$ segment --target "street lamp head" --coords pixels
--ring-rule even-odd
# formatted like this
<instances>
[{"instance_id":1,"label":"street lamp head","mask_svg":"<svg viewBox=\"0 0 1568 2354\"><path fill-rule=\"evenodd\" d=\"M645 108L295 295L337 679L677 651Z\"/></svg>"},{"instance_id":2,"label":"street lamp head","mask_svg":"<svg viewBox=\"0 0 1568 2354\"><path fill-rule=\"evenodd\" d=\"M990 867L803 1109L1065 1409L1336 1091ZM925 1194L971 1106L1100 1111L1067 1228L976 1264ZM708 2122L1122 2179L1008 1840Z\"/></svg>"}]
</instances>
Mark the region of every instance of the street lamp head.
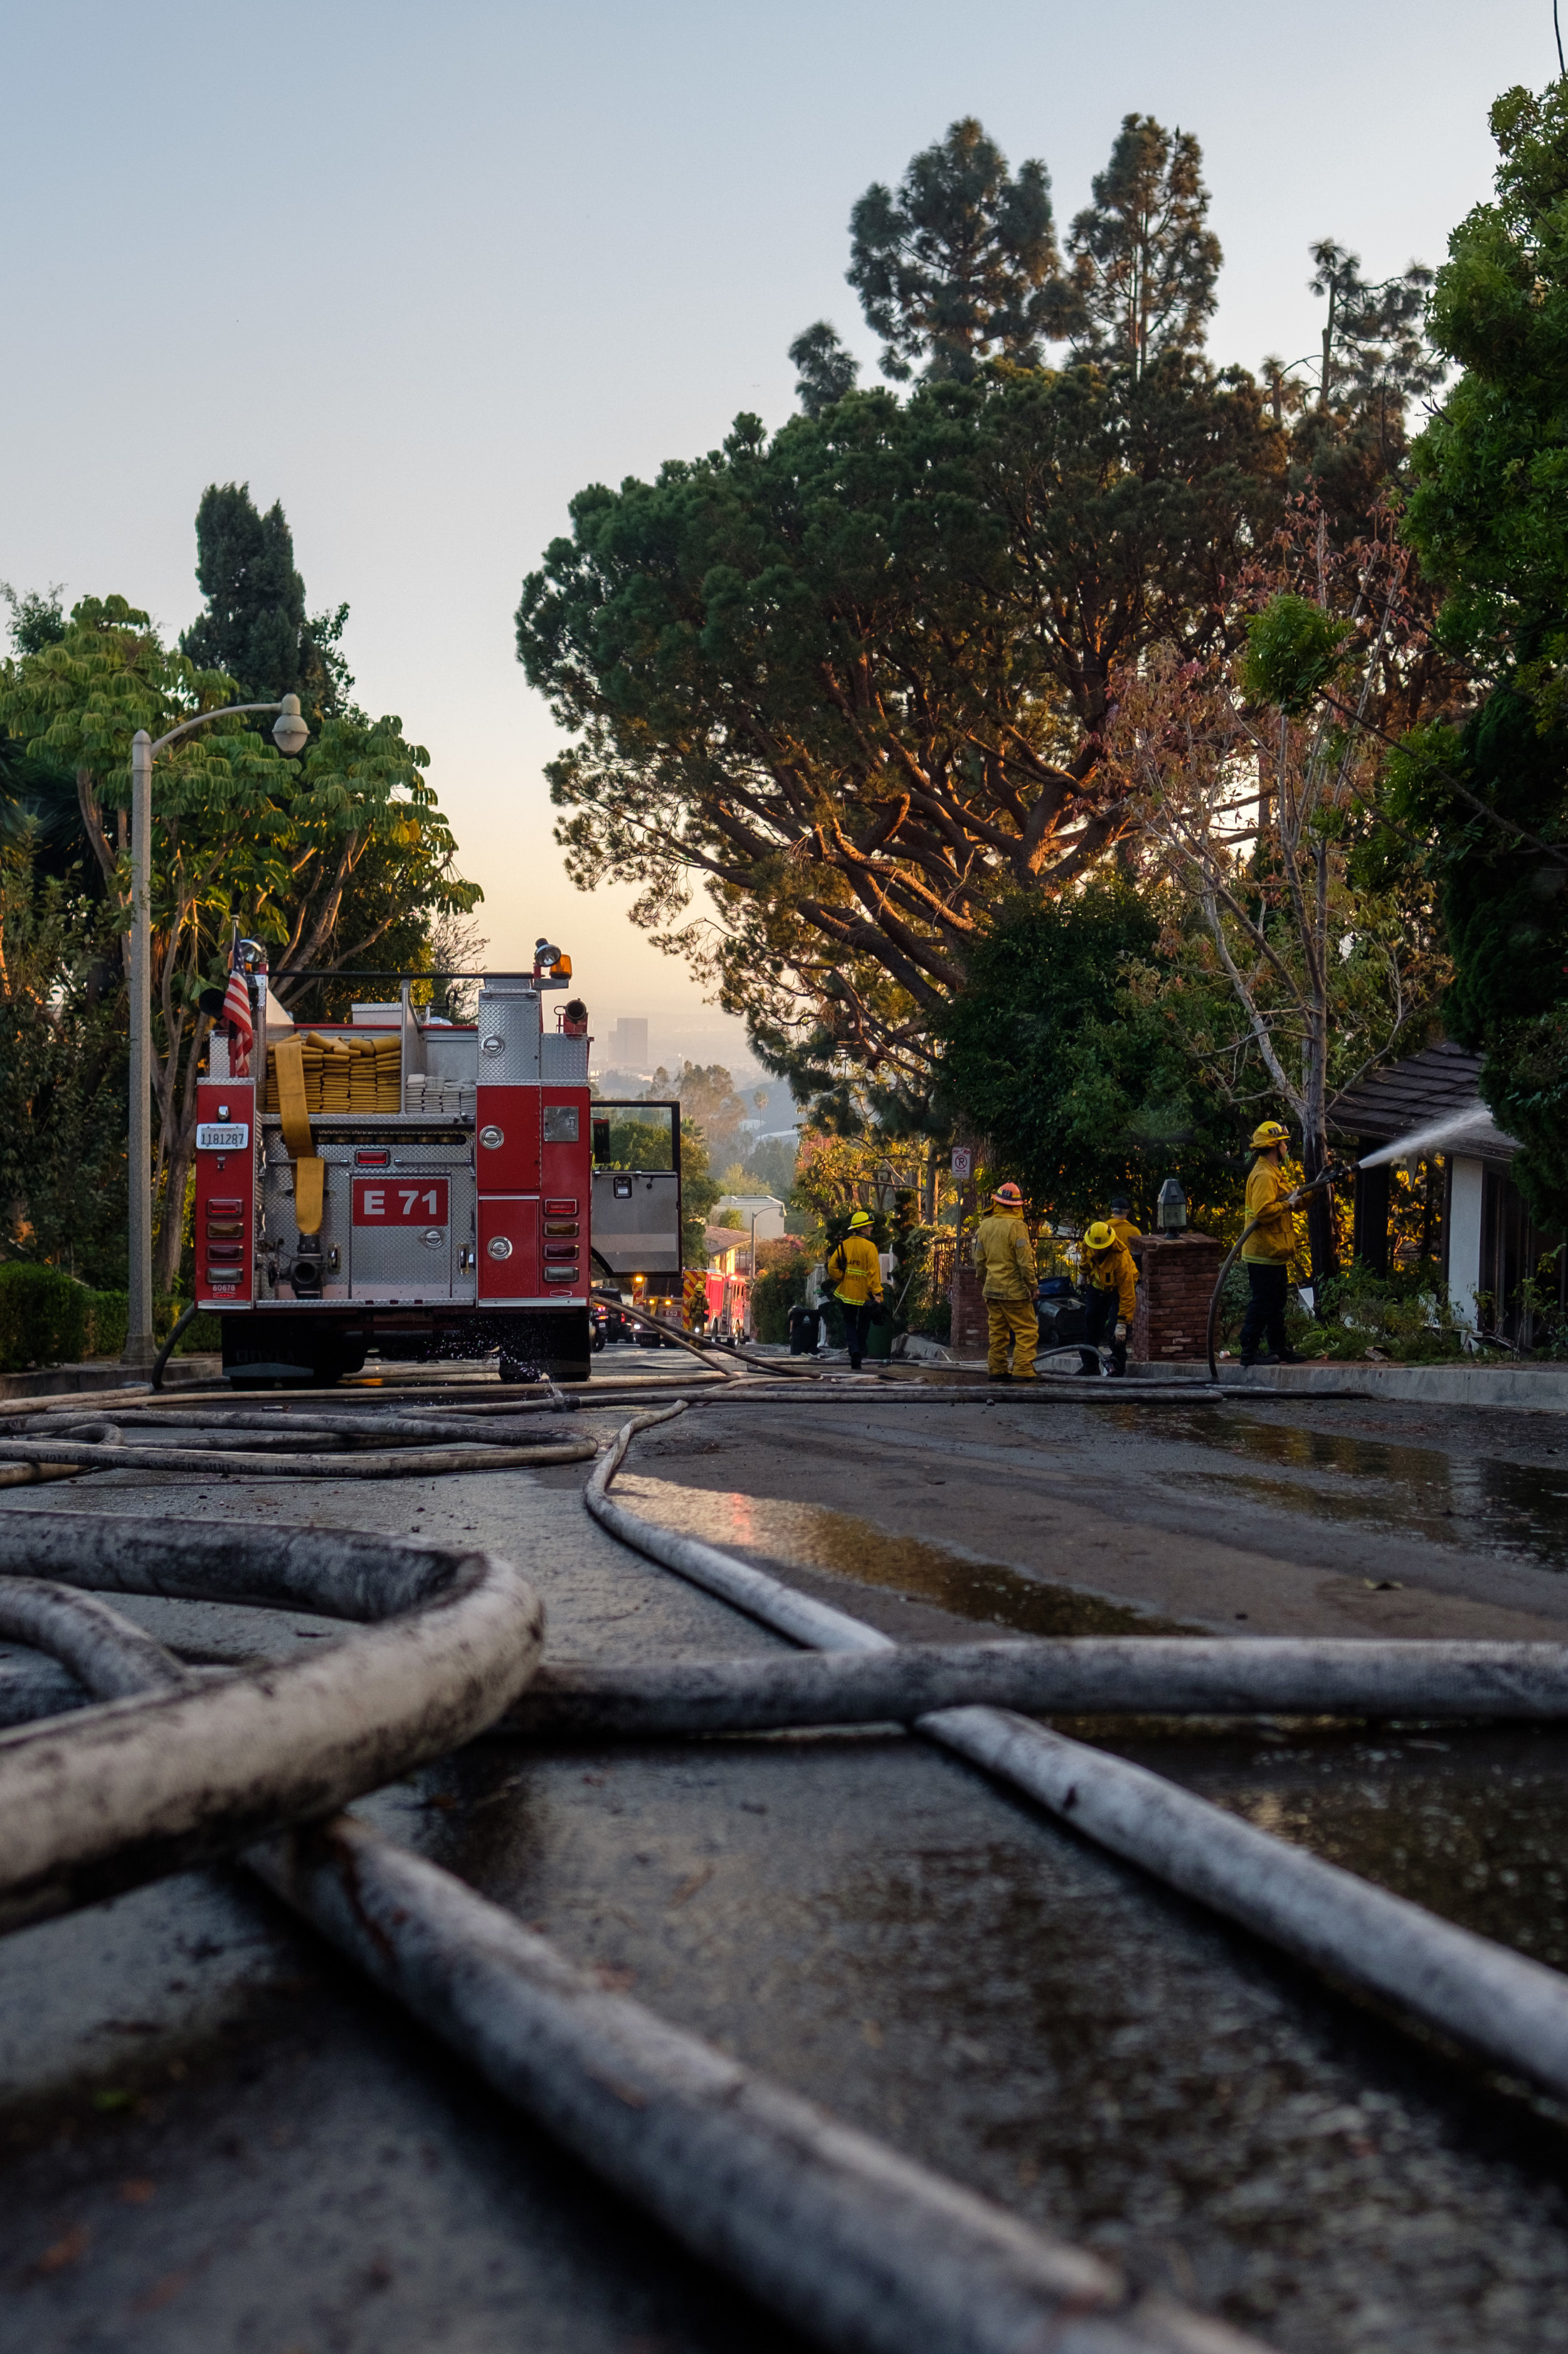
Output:
<instances>
[{"instance_id":1,"label":"street lamp head","mask_svg":"<svg viewBox=\"0 0 1568 2354\"><path fill-rule=\"evenodd\" d=\"M291 693L283 697L281 711L271 731L276 744L285 758L291 758L301 751L308 740L310 729L302 716L299 696Z\"/></svg>"},{"instance_id":2,"label":"street lamp head","mask_svg":"<svg viewBox=\"0 0 1568 2354\"><path fill-rule=\"evenodd\" d=\"M1184 1192L1177 1179L1172 1176L1167 1178L1162 1184L1157 1202L1157 1219L1160 1229L1168 1235L1181 1234L1187 1227L1188 1207Z\"/></svg>"}]
</instances>

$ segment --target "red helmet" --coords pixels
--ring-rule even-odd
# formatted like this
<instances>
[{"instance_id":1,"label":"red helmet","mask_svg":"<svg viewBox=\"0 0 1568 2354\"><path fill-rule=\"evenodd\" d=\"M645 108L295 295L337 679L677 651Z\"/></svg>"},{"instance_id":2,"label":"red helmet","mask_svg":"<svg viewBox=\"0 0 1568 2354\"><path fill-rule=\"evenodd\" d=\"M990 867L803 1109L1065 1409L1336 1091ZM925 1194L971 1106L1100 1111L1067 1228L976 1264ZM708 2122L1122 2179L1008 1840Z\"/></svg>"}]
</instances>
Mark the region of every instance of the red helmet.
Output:
<instances>
[{"instance_id":1,"label":"red helmet","mask_svg":"<svg viewBox=\"0 0 1568 2354\"><path fill-rule=\"evenodd\" d=\"M994 1190L991 1200L1009 1208L1022 1208L1022 1198L1019 1186L1009 1181Z\"/></svg>"}]
</instances>

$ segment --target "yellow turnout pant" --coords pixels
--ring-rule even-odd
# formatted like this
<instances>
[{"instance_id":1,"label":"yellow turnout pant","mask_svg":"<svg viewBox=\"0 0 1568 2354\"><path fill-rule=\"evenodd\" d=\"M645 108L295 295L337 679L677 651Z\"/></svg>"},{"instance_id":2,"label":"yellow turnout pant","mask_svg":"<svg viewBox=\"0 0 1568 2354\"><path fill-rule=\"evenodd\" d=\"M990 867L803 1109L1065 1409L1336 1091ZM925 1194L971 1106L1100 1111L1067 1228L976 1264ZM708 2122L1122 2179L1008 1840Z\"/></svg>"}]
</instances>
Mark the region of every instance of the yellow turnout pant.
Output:
<instances>
[{"instance_id":1,"label":"yellow turnout pant","mask_svg":"<svg viewBox=\"0 0 1568 2354\"><path fill-rule=\"evenodd\" d=\"M1012 1370L1015 1380L1035 1379L1034 1360L1039 1341L1038 1321L1032 1300L986 1300L989 1326L988 1373L994 1376L1007 1371L1010 1341L1012 1352Z\"/></svg>"}]
</instances>

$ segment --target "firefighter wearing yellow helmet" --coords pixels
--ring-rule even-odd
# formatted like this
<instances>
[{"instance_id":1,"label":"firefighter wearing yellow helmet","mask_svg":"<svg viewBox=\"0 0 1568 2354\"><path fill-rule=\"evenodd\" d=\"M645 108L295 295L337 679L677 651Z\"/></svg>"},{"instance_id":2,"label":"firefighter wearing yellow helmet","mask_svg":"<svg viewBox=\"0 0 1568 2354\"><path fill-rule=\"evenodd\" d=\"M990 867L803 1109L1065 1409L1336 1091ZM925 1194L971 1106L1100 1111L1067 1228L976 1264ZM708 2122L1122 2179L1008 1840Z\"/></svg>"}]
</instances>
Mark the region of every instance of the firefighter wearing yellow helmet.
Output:
<instances>
[{"instance_id":1,"label":"firefighter wearing yellow helmet","mask_svg":"<svg viewBox=\"0 0 1568 2354\"><path fill-rule=\"evenodd\" d=\"M1016 1184L1006 1182L992 1193L991 1214L980 1222L971 1241L971 1262L980 1274L988 1318L988 1375L998 1381L1033 1381L1040 1331L1034 1305L1037 1278L1033 1249L1024 1220L1022 1197Z\"/></svg>"},{"instance_id":2,"label":"firefighter wearing yellow helmet","mask_svg":"<svg viewBox=\"0 0 1568 2354\"><path fill-rule=\"evenodd\" d=\"M1288 1364L1304 1362L1288 1345L1284 1324L1289 1267L1297 1241L1293 1212L1298 1197L1283 1168L1289 1131L1277 1120L1265 1120L1255 1129L1249 1142L1256 1156L1245 1187L1245 1223L1254 1228L1242 1246L1242 1257L1248 1278L1249 1298L1241 1332L1240 1357L1244 1367L1257 1363L1260 1340L1267 1339L1274 1362Z\"/></svg>"},{"instance_id":3,"label":"firefighter wearing yellow helmet","mask_svg":"<svg viewBox=\"0 0 1568 2354\"><path fill-rule=\"evenodd\" d=\"M1080 1351L1082 1373L1097 1375L1102 1370L1098 1350L1107 1328L1111 1328L1111 1373L1118 1378L1125 1376L1127 1363L1127 1338L1136 1308L1137 1267L1129 1249L1110 1223L1097 1220L1088 1226L1084 1236L1086 1299L1084 1344Z\"/></svg>"},{"instance_id":4,"label":"firefighter wearing yellow helmet","mask_svg":"<svg viewBox=\"0 0 1568 2354\"><path fill-rule=\"evenodd\" d=\"M867 1343L874 1306L883 1303L883 1290L880 1258L869 1231L874 1222L863 1207L852 1214L847 1234L827 1259L827 1273L835 1285L835 1295L841 1305L847 1331L851 1370L859 1371Z\"/></svg>"}]
</instances>

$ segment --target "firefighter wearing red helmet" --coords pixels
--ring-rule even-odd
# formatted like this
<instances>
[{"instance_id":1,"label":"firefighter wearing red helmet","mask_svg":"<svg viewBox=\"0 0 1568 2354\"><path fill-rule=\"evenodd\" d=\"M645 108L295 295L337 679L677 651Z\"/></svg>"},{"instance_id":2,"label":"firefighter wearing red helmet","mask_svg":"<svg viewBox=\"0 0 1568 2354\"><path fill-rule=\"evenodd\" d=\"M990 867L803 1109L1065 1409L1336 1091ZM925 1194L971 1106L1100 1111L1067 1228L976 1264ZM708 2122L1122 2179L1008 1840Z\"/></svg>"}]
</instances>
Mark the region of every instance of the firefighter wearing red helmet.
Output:
<instances>
[{"instance_id":1,"label":"firefighter wearing red helmet","mask_svg":"<svg viewBox=\"0 0 1568 2354\"><path fill-rule=\"evenodd\" d=\"M1034 1307L1037 1280L1034 1255L1023 1217L1022 1197L1016 1184L1006 1182L991 1194L991 1214L980 1222L971 1243L971 1262L983 1278L982 1288L988 1313L988 1373L994 1380L1033 1381L1040 1331Z\"/></svg>"}]
</instances>

